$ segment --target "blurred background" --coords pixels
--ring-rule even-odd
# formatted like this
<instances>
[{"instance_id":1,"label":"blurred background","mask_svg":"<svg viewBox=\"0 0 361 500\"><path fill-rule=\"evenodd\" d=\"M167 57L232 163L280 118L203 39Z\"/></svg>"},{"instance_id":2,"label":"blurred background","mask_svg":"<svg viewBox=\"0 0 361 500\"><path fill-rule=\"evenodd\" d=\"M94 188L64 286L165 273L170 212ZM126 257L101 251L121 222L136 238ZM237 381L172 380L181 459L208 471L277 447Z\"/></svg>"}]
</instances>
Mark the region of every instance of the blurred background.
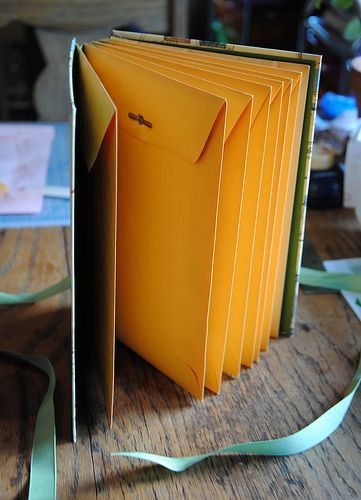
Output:
<instances>
[{"instance_id":1,"label":"blurred background","mask_svg":"<svg viewBox=\"0 0 361 500\"><path fill-rule=\"evenodd\" d=\"M361 0L153 0L0 0L0 120L4 122L60 122L68 119L68 52L71 39L74 35L79 43L108 36L113 28L209 40L221 43L233 43L323 54L323 59L316 130L316 141L313 156L309 206L317 208L328 208L355 205L355 197L361 188L359 159L361 155L359 120L361 112Z\"/></svg>"},{"instance_id":2,"label":"blurred background","mask_svg":"<svg viewBox=\"0 0 361 500\"><path fill-rule=\"evenodd\" d=\"M350 93L351 68L350 61L361 53L361 2L356 0L257 0L19 0L0 0L0 120L67 120L66 94L67 90L67 54L71 38L75 35L79 42L107 37L113 28L194 38L206 40L317 53L324 55L321 83L321 95L328 91L346 95Z\"/></svg>"}]
</instances>

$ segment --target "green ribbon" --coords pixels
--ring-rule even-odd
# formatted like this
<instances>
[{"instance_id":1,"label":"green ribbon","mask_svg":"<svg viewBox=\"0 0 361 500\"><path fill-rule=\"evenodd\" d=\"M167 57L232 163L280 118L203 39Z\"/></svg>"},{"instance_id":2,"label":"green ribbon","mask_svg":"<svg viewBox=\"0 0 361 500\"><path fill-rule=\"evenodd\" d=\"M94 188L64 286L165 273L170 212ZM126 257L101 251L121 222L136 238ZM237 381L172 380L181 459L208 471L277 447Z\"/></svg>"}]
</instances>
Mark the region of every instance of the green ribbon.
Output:
<instances>
[{"instance_id":1,"label":"green ribbon","mask_svg":"<svg viewBox=\"0 0 361 500\"><path fill-rule=\"evenodd\" d=\"M17 294L13 294L2 292L0 292L0 305L7 305L28 304L33 303L44 300L52 296L62 292L70 288L71 284L70 276L68 276L55 284L39 292L28 292Z\"/></svg>"},{"instance_id":2,"label":"green ribbon","mask_svg":"<svg viewBox=\"0 0 361 500\"><path fill-rule=\"evenodd\" d=\"M184 471L195 464L213 456L233 453L252 454L263 456L280 456L293 455L307 450L315 446L331 435L341 423L345 415L360 384L361 378L361 357L356 374L347 388L343 399L336 404L307 426L295 433L281 438L263 441L246 442L233 445L205 454L183 457L170 457L143 452L124 452L112 453L113 456L120 456L146 460L161 465L166 468L175 472L180 472Z\"/></svg>"},{"instance_id":3,"label":"green ribbon","mask_svg":"<svg viewBox=\"0 0 361 500\"><path fill-rule=\"evenodd\" d=\"M28 500L56 500L56 436L55 417L53 397L56 381L56 376L52 365L46 357L21 354L16 352L0 350L1 353L11 357L28 363L43 371L48 376L49 380L48 388L38 411L34 433L33 444L30 465L29 491ZM62 292L70 288L70 275L54 285L40 292L30 293L12 294L0 292L0 305L5 305L26 304L40 301Z\"/></svg>"},{"instance_id":4,"label":"green ribbon","mask_svg":"<svg viewBox=\"0 0 361 500\"><path fill-rule=\"evenodd\" d=\"M270 440L239 443L208 453L184 457L172 457L153 454L145 452L118 452L111 455L146 460L160 465L175 472L181 472L209 457L226 454L237 453L271 456L283 456L297 454L313 447L331 435L341 423L361 382L361 357L357 370L342 399L310 424L299 431L287 436ZM55 374L52 366L47 358L23 355L9 351L8 355L26 361L44 371L49 376L49 386L38 413L34 437L30 473L29 500L47 499L56 499L56 475L55 424L53 398L55 383ZM331 273L302 268L300 276L300 283L314 286L361 292L361 276L341 273ZM69 288L71 279L68 277L52 287L37 293L26 293L17 295L0 293L0 304L12 304L29 303L44 299Z\"/></svg>"},{"instance_id":5,"label":"green ribbon","mask_svg":"<svg viewBox=\"0 0 361 500\"><path fill-rule=\"evenodd\" d=\"M284 456L297 454L312 448L330 436L340 425L360 384L361 378L361 356L360 358L358 368L351 382L347 387L343 398L337 403L306 427L290 435L277 439L239 443L208 453L184 457L172 457L142 452L120 452L112 453L112 456L118 456L146 460L160 465L174 472L181 472L198 463L210 457L219 455L235 453L250 454L262 456ZM361 276L342 273L330 273L301 267L300 283L312 286L331 288L341 290L350 290L356 292L361 292Z\"/></svg>"},{"instance_id":6,"label":"green ribbon","mask_svg":"<svg viewBox=\"0 0 361 500\"><path fill-rule=\"evenodd\" d=\"M0 351L2 353L13 358L26 362L32 365L46 373L49 379L48 387L37 414L33 442L30 469L29 491L28 500L56 500L56 437L55 418L53 398L56 380L55 372L51 363L46 357L38 356L26 355L10 351Z\"/></svg>"},{"instance_id":7,"label":"green ribbon","mask_svg":"<svg viewBox=\"0 0 361 500\"><path fill-rule=\"evenodd\" d=\"M357 293L361 293L361 275L321 271L302 267L300 274L300 284L331 289L349 291Z\"/></svg>"}]
</instances>

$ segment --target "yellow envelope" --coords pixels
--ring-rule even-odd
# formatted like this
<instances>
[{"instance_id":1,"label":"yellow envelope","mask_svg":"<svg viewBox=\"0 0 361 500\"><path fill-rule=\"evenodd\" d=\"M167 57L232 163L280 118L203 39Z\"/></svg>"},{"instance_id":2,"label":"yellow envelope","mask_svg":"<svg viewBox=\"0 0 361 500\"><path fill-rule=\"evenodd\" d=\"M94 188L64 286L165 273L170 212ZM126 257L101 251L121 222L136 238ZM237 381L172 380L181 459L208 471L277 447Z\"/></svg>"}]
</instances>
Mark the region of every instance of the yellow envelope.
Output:
<instances>
[{"instance_id":1,"label":"yellow envelope","mask_svg":"<svg viewBox=\"0 0 361 500\"><path fill-rule=\"evenodd\" d=\"M234 278L234 288L237 288L237 294L231 294L235 298L230 311L233 313L229 322L229 327L224 367L225 371L236 376L239 372L243 338L245 342L244 355L244 364L249 366L253 363L254 349L256 342L254 331L255 323L257 319L257 307L253 308L254 316L248 324L244 324L251 282L254 300L258 300L256 280L260 281L261 269L255 269L253 278L250 273L253 258L258 266L259 260L258 253L263 253L264 249L263 243L267 227L268 205L268 191L272 185L281 104L282 98L283 82L267 79L259 74L249 75L236 74L239 79L235 79L235 72L222 69L222 73L213 70L195 60L185 62L183 58L172 58L163 55L161 47L149 49L147 44L144 51L134 42L126 43L112 39L104 41L103 46L132 55L136 52L140 58L174 67L229 85L239 86L241 81L243 85L242 90L251 91L256 82L268 83L273 89L270 112L270 125L265 144L264 157L264 162L267 167L263 172L264 183L260 178L255 182L250 179L244 192L243 204L245 212L241 218L240 235L240 242L241 248L238 259L237 274ZM255 147L259 154L261 138L259 137ZM242 332L242 325L250 331L248 336ZM257 245L251 240L256 237L256 241L261 241L261 245ZM218 342L215 351L219 352L220 346ZM251 145L249 155L254 154ZM258 198L262 208L257 207ZM256 221L262 217L264 220ZM245 78L249 79L247 84ZM249 242L247 247L247 237Z\"/></svg>"},{"instance_id":2,"label":"yellow envelope","mask_svg":"<svg viewBox=\"0 0 361 500\"><path fill-rule=\"evenodd\" d=\"M204 389L205 363L215 246L215 235L225 127L226 100L217 96L116 57L92 46L84 46L85 54L118 108L119 132L117 290L116 321L117 337L195 396L202 399ZM136 119L141 114L146 124L141 127ZM116 63L117 71L112 71Z\"/></svg>"},{"instance_id":3,"label":"yellow envelope","mask_svg":"<svg viewBox=\"0 0 361 500\"><path fill-rule=\"evenodd\" d=\"M239 66L244 64L251 65L262 65L267 72L271 71L277 73L282 70L301 73L301 78L294 94L298 94L298 98L294 95L294 100L290 107L293 111L293 115L289 117L288 124L294 127L295 132L292 134L289 126L287 126L291 147L288 152L289 160L284 161L290 165L289 171L282 170L280 181L281 190L286 193L284 197L277 197L271 242L270 255L267 273L263 281L265 286L260 288L264 291L263 311L259 314L259 321L261 325L256 352L261 348L266 351L270 336L275 337L279 336L280 322L285 284L285 276L292 218L292 209L294 198L297 175L298 162L309 74L309 66L305 64L298 64L287 61L273 61L265 59L249 58L237 55L227 54L227 56L217 53L207 53L206 57L211 60L224 63L228 67L232 64ZM191 49L181 49L192 54Z\"/></svg>"},{"instance_id":4,"label":"yellow envelope","mask_svg":"<svg viewBox=\"0 0 361 500\"><path fill-rule=\"evenodd\" d=\"M250 281L252 285L247 298L248 313L241 340L238 335L238 323L228 336L229 349L226 350L232 357L239 349L236 345L244 339L242 365L251 366L253 361L258 359L261 347L266 348L272 323L273 336L278 333L283 293L283 282L285 273L287 245L289 238L293 198L296 179L297 163L300 142L309 68L303 65L235 56L204 52L178 47L166 46L112 37L111 42L116 46L155 54L163 58L165 53L176 57L177 61L190 60L199 67L220 69L228 75L266 74L277 80L292 80L290 98L285 94L281 123L281 134L278 140L278 152L275 165L279 165L279 169L269 170L269 175L273 174L273 178L268 180L263 186L261 201L270 198L269 204L261 202L257 223L257 232L255 239ZM228 371L235 375L235 371L228 367ZM242 280L240 286L244 287L244 275ZM276 126L272 123L271 131ZM291 111L288 118L288 107ZM235 313L239 313L238 306ZM284 89L287 93L288 86Z\"/></svg>"},{"instance_id":5,"label":"yellow envelope","mask_svg":"<svg viewBox=\"0 0 361 500\"><path fill-rule=\"evenodd\" d=\"M165 52L177 56L177 60L190 60L199 67L222 70L223 74L238 76L263 74L288 84L285 89L285 104L281 113L281 102L273 105L278 109L270 123L269 130L278 130L278 121L281 125L279 137L272 137L272 145L278 142L277 157L273 155L274 163L268 157L265 161L273 167L268 170L268 178L262 184L263 191L260 195L261 202L257 217L257 226L252 255L252 265L249 278L250 285L245 305L248 310L246 315L244 310L240 308L236 299L244 289L244 267L238 271L239 279L235 278L234 295L230 317L225 366L225 370L234 376L238 374L234 366L240 363L251 368L253 360L258 360L261 347L266 348L270 334L271 322L273 334L278 333L283 293L283 283L287 260L286 256L292 212L291 208L296 180L298 154L302 128L302 121L307 85L308 66L285 63L262 61L263 66L257 65L258 59L250 60L244 57L215 54L194 53L194 50L148 44L112 37L112 43L131 48L137 47L139 51L156 53L158 57ZM240 316L245 318L241 338L239 334ZM235 353L241 351L241 358L235 358ZM202 65L200 60L207 64ZM289 215L286 222L283 220Z\"/></svg>"},{"instance_id":6,"label":"yellow envelope","mask_svg":"<svg viewBox=\"0 0 361 500\"><path fill-rule=\"evenodd\" d=\"M72 311L72 340L73 366L75 367L75 349L83 351L87 343L96 360L93 364L97 370L107 409L110 426L112 422L114 387L115 302L115 287L117 179L117 111L111 99L80 48L75 47L73 68L75 86L74 91L74 99L77 110L76 148L73 160L77 165L77 169L73 168L72 195L72 281L73 304ZM75 321L81 338L75 344ZM73 404L73 414L75 422L75 404ZM93 271L89 276L89 265ZM73 394L76 389L73 382ZM77 267L76 276L73 270Z\"/></svg>"},{"instance_id":7,"label":"yellow envelope","mask_svg":"<svg viewBox=\"0 0 361 500\"><path fill-rule=\"evenodd\" d=\"M279 210L282 214L282 237L280 242L276 242L272 249L273 254L278 261L277 269L275 273L270 275L276 279L273 281L269 281L270 292L269 296L274 297L271 301L272 305L270 320L270 326L265 316L263 320L263 348L266 348L265 342L270 336L274 338L278 337L280 330L280 319L283 301L285 285L285 280L292 277L286 276L287 256L290 244L296 244L290 240L290 236L292 219L292 210L295 197L295 191L297 179L297 174L301 141L301 136L294 142L291 158L291 166L292 164L291 175L287 184L286 196L283 200L279 200L280 205ZM309 75L309 66L298 65L302 68L302 79L300 85L300 98L298 111L295 117L296 130L302 130L304 118L303 113L305 106ZM286 64L291 67L291 62ZM265 308L265 315L267 311Z\"/></svg>"},{"instance_id":8,"label":"yellow envelope","mask_svg":"<svg viewBox=\"0 0 361 500\"><path fill-rule=\"evenodd\" d=\"M267 213L265 212L267 208L266 204L261 205L262 214L257 219L267 219L267 223L259 224L254 246L256 252L264 252L263 258L254 255L251 281L252 285L251 296L248 296L247 305L251 314L247 316L247 322L245 326L242 365L251 366L252 360L258 360L261 348L266 349L270 332L270 323L274 306L273 297L277 289L278 304L277 311L273 317L273 331L278 331L279 317L281 309L285 267L279 268L281 241L284 255L289 235L283 222L287 207L278 196L283 196L289 184L290 165L295 132L300 138L304 105L307 86L308 67L289 63L282 63L245 58L245 57L200 52L185 48L147 44L136 41L113 37L112 42L132 47L137 46L141 50L160 54L169 53L177 56L177 60L184 59L199 63L200 61L207 62L208 67L226 70L228 75L253 75L262 74L284 82L284 91L281 105L277 155L272 172L274 177L265 182L261 199L266 200L269 194L266 190L270 188L270 200ZM230 345L229 352L234 353L237 348L234 343ZM277 126L273 124L269 127L276 130ZM239 337L235 329L235 340ZM284 267L287 260L283 257ZM293 170L298 165L292 164ZM279 227L284 232L282 237ZM292 190L288 190L291 196ZM287 213L291 213L289 207Z\"/></svg>"},{"instance_id":9,"label":"yellow envelope","mask_svg":"<svg viewBox=\"0 0 361 500\"><path fill-rule=\"evenodd\" d=\"M155 63L127 53L120 53L112 47L102 44L94 44L100 46L104 50L148 68L189 84L206 91L213 92L227 99L226 131L219 201L214 262L212 274L212 292L210 300L210 306L208 330L205 386L214 392L219 393L222 378L229 306L233 281L234 262L236 253L240 212L245 174L247 170L247 156L251 122L253 97L249 95L219 84ZM258 110L254 110L253 119ZM257 99L258 108L261 102Z\"/></svg>"},{"instance_id":10,"label":"yellow envelope","mask_svg":"<svg viewBox=\"0 0 361 500\"><path fill-rule=\"evenodd\" d=\"M240 237L242 249L239 253L239 259L242 263L242 268L238 275L238 279L243 285L242 289L246 305L247 288L245 284L245 270L250 267L244 255L251 259L254 254L251 246L247 248L244 235L252 237L248 227L244 227L244 220L250 225L257 215L257 207L250 205L252 195L256 190L256 196L264 196L260 189L261 182L254 181L255 175L261 176L263 158L259 157L261 161L257 170L256 163L258 154L263 151L260 145L262 138L251 132L253 139L250 140L250 147L248 155L248 162L252 165L251 170L246 170L245 188L243 192L239 189L240 183L230 179L228 191L233 187L234 197L241 192L242 205L247 212L237 218L237 226L234 217L232 225L231 211L220 210L220 216L218 220L219 233L216 246L219 250L216 255L213 276L213 289L218 298L211 308L210 323L208 338L206 372L206 386L215 392L219 392L223 368L230 373L234 375L239 372L239 362L242 344L241 325L244 311L238 311L239 324L233 328L234 343L237 347L231 344L227 351L233 353L232 360L236 348L238 348L238 368L230 368L226 351L226 361L224 362L226 334L230 308L229 293L225 293L224 283L235 283L234 275L237 227L240 223ZM218 81L218 94L221 90L219 83L227 84L244 91L257 91L257 83L228 77L225 71L221 74L199 70L197 65L182 65L158 54L156 58L137 51L137 58L143 64L153 64L153 69L163 62L162 71L173 74L169 67L176 68L188 73L178 73L178 77L194 83L194 76L190 76L189 72ZM275 133L266 139L264 131L263 138L266 144L265 159L268 164L267 173L272 173L275 154L275 141L277 136L282 84L266 80L275 87L271 104L271 120ZM132 51L123 50L123 44L117 43L104 43L98 45L117 54L137 59ZM242 160L236 148L230 159L238 170ZM221 208L227 204L230 197L228 192L223 189L224 195L220 203ZM259 113L259 106L262 101L262 96L255 104L252 123ZM229 248L233 254L233 259L229 250L227 254L222 248ZM262 184L269 187L269 181ZM252 214L247 208L251 206ZM260 122L262 118L262 112L259 117ZM222 304L221 309L217 304ZM227 153L227 142L225 148Z\"/></svg>"},{"instance_id":11,"label":"yellow envelope","mask_svg":"<svg viewBox=\"0 0 361 500\"><path fill-rule=\"evenodd\" d=\"M279 191L286 195L277 197L272 203L270 213L275 215L270 220L270 231L272 235L268 240L270 248L265 249L265 255L269 255L269 260L265 263L258 295L259 299L259 306L257 316L257 323L255 335L256 339L254 358L258 359L260 349L266 350L270 336L277 337L279 333L280 318L282 308L288 248L292 217L292 211L297 175L298 161L309 73L309 66L290 62L262 60L255 58L250 59L245 57L212 53L208 53L200 57L218 67L239 68L243 73L245 64L248 70L251 67L260 68L261 63L264 71L275 76L288 76L294 79L293 91L291 95L290 107L291 113L288 118L287 124L284 156L279 181ZM180 49L193 57L195 52L189 49ZM243 364L249 366L248 362L243 358ZM257 294L256 286L253 293ZM290 168L285 168L287 164Z\"/></svg>"},{"instance_id":12,"label":"yellow envelope","mask_svg":"<svg viewBox=\"0 0 361 500\"><path fill-rule=\"evenodd\" d=\"M307 153L312 131L319 65L319 57L280 51L114 31L112 38L78 47L72 46L70 68L72 115L72 352L73 430L75 439L75 366L86 349L94 357L87 366L89 378L93 367L98 373L111 425L113 411L115 346L116 337L194 396L202 399L205 387L219 393L223 371L238 377L241 364L250 367L268 345L269 336L278 336L280 324L288 331L292 328L292 300L297 290L297 273L302 237L302 217L309 163Z\"/></svg>"}]
</instances>

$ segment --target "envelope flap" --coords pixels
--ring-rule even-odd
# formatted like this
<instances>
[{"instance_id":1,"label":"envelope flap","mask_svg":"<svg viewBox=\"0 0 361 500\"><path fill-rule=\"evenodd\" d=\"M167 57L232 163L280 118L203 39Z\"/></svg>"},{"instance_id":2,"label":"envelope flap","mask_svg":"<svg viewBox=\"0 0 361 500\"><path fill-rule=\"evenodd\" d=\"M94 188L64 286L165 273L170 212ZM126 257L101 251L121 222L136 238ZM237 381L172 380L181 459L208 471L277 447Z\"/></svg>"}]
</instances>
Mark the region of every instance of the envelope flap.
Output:
<instances>
[{"instance_id":1,"label":"envelope flap","mask_svg":"<svg viewBox=\"0 0 361 500\"><path fill-rule=\"evenodd\" d=\"M118 59L129 60L155 71L190 85L207 92L214 93L226 99L228 104L225 131L225 139L227 139L246 108L253 99L251 95L247 94L226 86L217 84L209 80L197 77L192 75L178 70L163 64L160 58L147 57L146 59L141 59L139 52L133 53L126 50L122 52L114 52L115 47L110 45L103 42L95 42L95 45L100 47L109 53L115 54Z\"/></svg>"},{"instance_id":2,"label":"envelope flap","mask_svg":"<svg viewBox=\"0 0 361 500\"><path fill-rule=\"evenodd\" d=\"M148 45L144 48L140 42L131 42L112 37L111 42L116 44L115 46L122 47L122 51L135 60L142 61L142 64L152 65L155 68L160 65L164 66L168 73L173 72L177 80L176 74L184 73L188 79L193 79L196 87L215 86L212 82L216 79L217 85L222 87L221 91L213 89L207 91L218 93L220 91L230 105L227 110L226 127L226 139L228 138L234 127L253 95L256 97L253 99L252 122L253 123L265 101L268 94L270 95L271 101L282 87L282 83L274 82L276 87L275 91L270 84L259 83L260 78L249 79L242 77L235 71L230 71L228 75L220 68L213 69L199 61L196 62L182 58L171 56L168 51L169 47L161 47L165 53L160 54L159 49ZM109 49L109 45L103 41L99 45ZM146 54L145 62L138 56ZM191 74L186 73L189 67L192 67Z\"/></svg>"},{"instance_id":3,"label":"envelope flap","mask_svg":"<svg viewBox=\"0 0 361 500\"><path fill-rule=\"evenodd\" d=\"M225 100L219 97L205 92L174 80L161 77L164 88L157 91L148 88L138 95L136 107L131 103L123 109L118 110L119 128L143 141L166 150L192 163L197 162L205 146L216 119Z\"/></svg>"},{"instance_id":4,"label":"envelope flap","mask_svg":"<svg viewBox=\"0 0 361 500\"><path fill-rule=\"evenodd\" d=\"M136 137L141 141L161 148L179 156L190 162L195 163L202 153L219 112L225 103L225 99L163 75L155 71L147 69L138 64L123 60L94 46L85 44L84 51L92 66L111 95L115 94L120 85L127 92L121 92L121 98L122 106L118 106L118 125L120 129ZM117 66L117 72L104 71L104 68Z\"/></svg>"},{"instance_id":5,"label":"envelope flap","mask_svg":"<svg viewBox=\"0 0 361 500\"><path fill-rule=\"evenodd\" d=\"M111 99L79 46L76 46L79 59L79 79L77 83L79 87L77 105L81 122L81 138L82 148L87 169L90 171L97 158L103 139L111 120L115 114L116 109Z\"/></svg>"}]
</instances>

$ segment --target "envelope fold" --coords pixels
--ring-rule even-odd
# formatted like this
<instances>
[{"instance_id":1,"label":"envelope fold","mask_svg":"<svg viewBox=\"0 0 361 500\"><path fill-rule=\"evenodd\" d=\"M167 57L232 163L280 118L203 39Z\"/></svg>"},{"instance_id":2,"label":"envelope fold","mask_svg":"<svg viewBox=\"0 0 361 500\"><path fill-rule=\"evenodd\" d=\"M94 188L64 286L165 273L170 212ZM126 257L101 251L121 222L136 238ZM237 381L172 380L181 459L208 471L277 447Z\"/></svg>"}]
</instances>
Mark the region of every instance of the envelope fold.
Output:
<instances>
[{"instance_id":1,"label":"envelope fold","mask_svg":"<svg viewBox=\"0 0 361 500\"><path fill-rule=\"evenodd\" d=\"M115 114L116 109L104 87L81 49L77 45L77 52L79 60L79 83L81 87L77 92L77 106L80 117L81 142L85 163L89 172L91 170L97 158L106 132L111 121Z\"/></svg>"}]
</instances>

